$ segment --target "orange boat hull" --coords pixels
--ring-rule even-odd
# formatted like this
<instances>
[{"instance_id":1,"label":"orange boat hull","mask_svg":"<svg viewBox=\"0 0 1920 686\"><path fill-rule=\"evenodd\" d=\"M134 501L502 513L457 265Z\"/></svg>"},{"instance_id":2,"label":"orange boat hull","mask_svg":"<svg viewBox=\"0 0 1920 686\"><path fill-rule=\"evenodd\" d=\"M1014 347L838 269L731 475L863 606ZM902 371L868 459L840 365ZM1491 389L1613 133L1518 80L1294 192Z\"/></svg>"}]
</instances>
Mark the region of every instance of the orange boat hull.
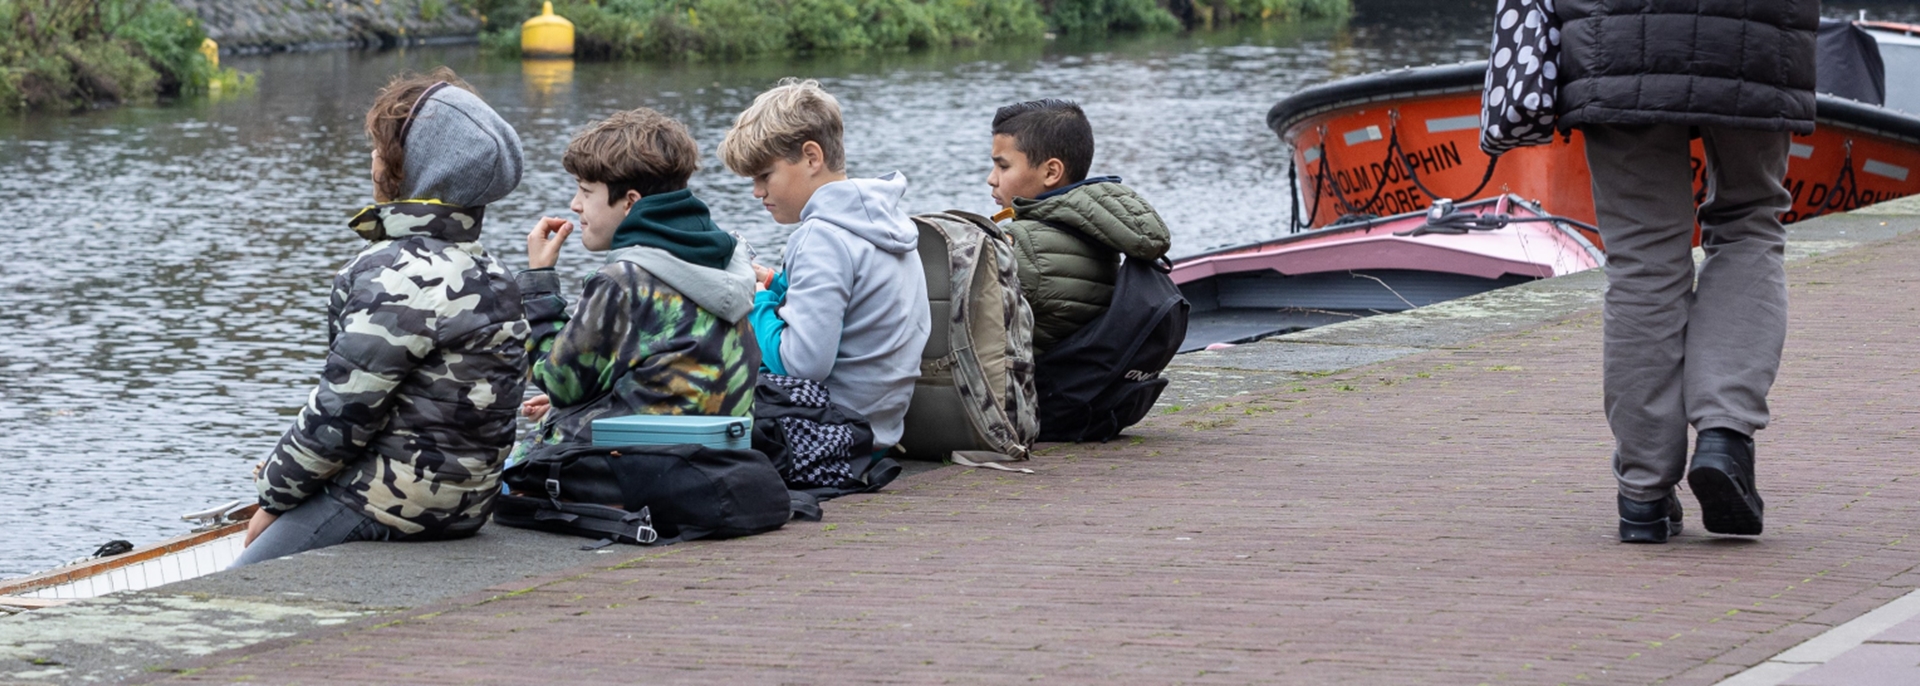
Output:
<instances>
[{"instance_id":1,"label":"orange boat hull","mask_svg":"<svg viewBox=\"0 0 1920 686\"><path fill-rule=\"evenodd\" d=\"M1577 131L1550 144L1507 152L1487 177L1492 159L1478 149L1480 94L1476 76L1468 83L1418 90L1412 83L1403 97L1392 94L1393 84L1382 84L1370 95L1338 83L1316 103L1310 88L1303 104L1293 97L1276 106L1268 121L1291 146L1296 173L1296 228L1321 228L1353 214L1387 215L1421 210L1432 203L1431 194L1463 201L1513 194L1536 202L1554 214L1593 224L1595 215L1582 136ZM1791 208L1781 218L1788 223L1920 193L1920 120L1885 108L1822 97L1818 127L1813 134L1794 137L1786 184L1793 197ZM1429 79L1461 81L1482 71L1472 64L1429 67ZM1705 164L1701 144L1693 142L1696 198L1705 198ZM1404 70L1399 76L1421 77L1420 70ZM1380 79L1379 74L1347 80ZM1337 102L1344 95L1360 102Z\"/></svg>"}]
</instances>

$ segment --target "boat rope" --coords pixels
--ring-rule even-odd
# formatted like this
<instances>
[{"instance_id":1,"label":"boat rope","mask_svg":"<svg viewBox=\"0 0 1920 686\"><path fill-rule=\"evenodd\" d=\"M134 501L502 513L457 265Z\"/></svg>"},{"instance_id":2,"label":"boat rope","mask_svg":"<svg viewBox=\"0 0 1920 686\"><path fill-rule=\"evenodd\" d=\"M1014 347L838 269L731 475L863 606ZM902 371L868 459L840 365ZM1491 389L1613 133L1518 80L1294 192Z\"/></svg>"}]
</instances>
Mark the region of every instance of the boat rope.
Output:
<instances>
[{"instance_id":1,"label":"boat rope","mask_svg":"<svg viewBox=\"0 0 1920 686\"><path fill-rule=\"evenodd\" d=\"M1295 219L1290 224L1290 233L1308 228L1318 213L1321 187L1331 183L1334 196L1344 210L1343 217L1373 217L1378 215L1370 212L1382 196L1387 184L1383 179L1365 202L1357 206L1347 198L1339 183L1333 179L1326 142L1326 128L1323 124L1318 130L1320 151L1314 207L1301 220L1297 211L1299 203L1299 186L1294 168L1290 167L1289 173L1296 207ZM1426 186L1407 157L1398 137L1399 111L1391 110L1390 117L1388 145L1381 169L1399 169L1424 194L1432 201L1453 200L1439 195ZM1491 156L1478 186L1459 200L1474 199L1487 188L1496 171L1500 156Z\"/></svg>"},{"instance_id":2,"label":"boat rope","mask_svg":"<svg viewBox=\"0 0 1920 686\"><path fill-rule=\"evenodd\" d=\"M1460 212L1449 200L1440 200L1429 210L1426 223L1419 227L1406 231L1396 232L1395 236L1412 237L1431 234L1458 235L1476 231L1493 231L1518 223L1549 222L1566 223L1598 233L1599 228L1591 224L1567 217L1552 215L1517 217L1508 214Z\"/></svg>"},{"instance_id":3,"label":"boat rope","mask_svg":"<svg viewBox=\"0 0 1920 686\"><path fill-rule=\"evenodd\" d=\"M1846 139L1844 147L1845 155L1841 169L1822 204L1819 211L1815 216L1824 215L1838 207L1842 209L1848 192L1843 191L1843 186L1849 186L1857 190L1858 182L1852 170L1852 139Z\"/></svg>"},{"instance_id":4,"label":"boat rope","mask_svg":"<svg viewBox=\"0 0 1920 686\"><path fill-rule=\"evenodd\" d=\"M1386 186L1384 182L1376 185L1375 191L1364 204L1357 207L1347 199L1338 181L1331 182L1335 197L1344 209L1344 215L1367 215L1374 204L1379 201ZM1319 162L1319 185L1323 186L1331 181L1332 176L1329 160L1329 151L1326 141L1326 128L1323 124L1318 131L1321 151ZM1388 153L1390 159L1398 144L1390 146Z\"/></svg>"},{"instance_id":5,"label":"boat rope","mask_svg":"<svg viewBox=\"0 0 1920 686\"><path fill-rule=\"evenodd\" d=\"M1297 174L1298 164L1290 161L1288 169L1289 185L1291 197L1288 233L1298 233L1307 228L1313 215L1309 214L1303 219L1301 215L1302 203L1300 196L1301 188L1298 181ZM1317 210L1318 193L1315 197Z\"/></svg>"},{"instance_id":6,"label":"boat rope","mask_svg":"<svg viewBox=\"0 0 1920 686\"><path fill-rule=\"evenodd\" d=\"M1482 178L1476 188L1465 195L1457 198L1449 198L1441 196L1430 189L1421 181L1412 163L1407 161L1405 151L1400 146L1397 133L1399 118L1398 109L1390 112L1390 141L1389 156L1400 163L1407 176L1421 192L1428 196L1431 201L1437 202L1443 200L1470 200L1476 198L1486 188L1494 174L1501 156L1497 155L1490 156Z\"/></svg>"}]
</instances>

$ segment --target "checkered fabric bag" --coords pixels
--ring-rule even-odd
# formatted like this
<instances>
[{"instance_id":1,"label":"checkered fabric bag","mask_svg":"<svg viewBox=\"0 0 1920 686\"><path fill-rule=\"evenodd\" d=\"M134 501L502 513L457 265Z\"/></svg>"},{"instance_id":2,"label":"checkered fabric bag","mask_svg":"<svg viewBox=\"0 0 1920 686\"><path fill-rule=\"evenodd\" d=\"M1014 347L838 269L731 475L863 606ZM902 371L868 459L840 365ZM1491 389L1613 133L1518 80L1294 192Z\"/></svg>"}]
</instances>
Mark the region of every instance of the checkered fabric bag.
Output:
<instances>
[{"instance_id":1,"label":"checkered fabric bag","mask_svg":"<svg viewBox=\"0 0 1920 686\"><path fill-rule=\"evenodd\" d=\"M1554 0L1499 0L1484 91L1480 147L1488 155L1497 156L1515 148L1551 143L1555 132L1560 26L1554 11Z\"/></svg>"},{"instance_id":2,"label":"checkered fabric bag","mask_svg":"<svg viewBox=\"0 0 1920 686\"><path fill-rule=\"evenodd\" d=\"M855 460L866 461L871 459L873 434L866 421L850 411L834 406L826 386L812 380L762 372L756 395L756 422L770 421L777 426L785 448L784 459L775 456L774 463L792 489L837 488L857 482Z\"/></svg>"}]
</instances>

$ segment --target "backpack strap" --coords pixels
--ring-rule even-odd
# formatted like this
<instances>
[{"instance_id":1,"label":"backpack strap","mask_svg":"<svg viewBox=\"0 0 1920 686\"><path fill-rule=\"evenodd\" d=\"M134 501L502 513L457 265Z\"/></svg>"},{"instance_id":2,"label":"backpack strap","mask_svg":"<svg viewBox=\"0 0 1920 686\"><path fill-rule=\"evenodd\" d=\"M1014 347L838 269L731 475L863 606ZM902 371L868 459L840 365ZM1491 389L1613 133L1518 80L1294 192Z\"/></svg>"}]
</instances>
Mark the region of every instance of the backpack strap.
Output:
<instances>
[{"instance_id":1,"label":"backpack strap","mask_svg":"<svg viewBox=\"0 0 1920 686\"><path fill-rule=\"evenodd\" d=\"M895 480L903 471L903 466L890 457L879 456L870 460L867 466L858 476L861 481L867 485L859 492L870 493L877 492Z\"/></svg>"},{"instance_id":2,"label":"backpack strap","mask_svg":"<svg viewBox=\"0 0 1920 686\"><path fill-rule=\"evenodd\" d=\"M819 499L814 495L806 491L789 490L791 516L792 520L807 521L820 521L824 518Z\"/></svg>"},{"instance_id":3,"label":"backpack strap","mask_svg":"<svg viewBox=\"0 0 1920 686\"><path fill-rule=\"evenodd\" d=\"M501 506L494 516L495 521L503 525L578 535L599 535L599 543L584 545L583 550L598 549L615 542L639 545L652 545L660 540L657 530L653 527L650 510L644 507L634 512L606 506L582 503L570 503L512 495L500 495Z\"/></svg>"},{"instance_id":4,"label":"backpack strap","mask_svg":"<svg viewBox=\"0 0 1920 686\"><path fill-rule=\"evenodd\" d=\"M616 542L639 545L650 545L658 540L658 534L651 524L650 510L644 507L638 512L631 512L595 505L573 504L574 512L542 508L534 514L534 521L562 526L580 532L597 533L603 535L599 542L582 546L581 550L592 550L602 548ZM590 508L598 511L587 513L578 512Z\"/></svg>"},{"instance_id":5,"label":"backpack strap","mask_svg":"<svg viewBox=\"0 0 1920 686\"><path fill-rule=\"evenodd\" d=\"M950 209L941 213L960 219L976 226L983 232L994 238L1003 241L1011 241L1010 234L993 219L969 211L954 209Z\"/></svg>"},{"instance_id":6,"label":"backpack strap","mask_svg":"<svg viewBox=\"0 0 1920 686\"><path fill-rule=\"evenodd\" d=\"M1026 474L1035 474L1034 470L1027 468L1018 468L1006 466L1002 462L1010 457L1003 454L981 451L954 451L950 456L953 463L960 466Z\"/></svg>"}]
</instances>

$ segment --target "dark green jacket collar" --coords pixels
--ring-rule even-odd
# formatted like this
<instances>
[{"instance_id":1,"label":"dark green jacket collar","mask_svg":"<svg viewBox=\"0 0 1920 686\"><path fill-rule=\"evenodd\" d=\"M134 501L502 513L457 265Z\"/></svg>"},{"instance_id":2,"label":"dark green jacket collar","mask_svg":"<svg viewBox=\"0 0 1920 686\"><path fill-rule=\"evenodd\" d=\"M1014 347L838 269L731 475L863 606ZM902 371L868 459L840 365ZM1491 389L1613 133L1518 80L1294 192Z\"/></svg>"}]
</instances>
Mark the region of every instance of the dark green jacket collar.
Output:
<instances>
[{"instance_id":1,"label":"dark green jacket collar","mask_svg":"<svg viewBox=\"0 0 1920 686\"><path fill-rule=\"evenodd\" d=\"M687 189L645 196L636 203L616 230L611 245L613 249L640 246L659 248L688 263L715 269L725 269L735 249L736 239L718 228L712 220L709 208Z\"/></svg>"}]
</instances>

